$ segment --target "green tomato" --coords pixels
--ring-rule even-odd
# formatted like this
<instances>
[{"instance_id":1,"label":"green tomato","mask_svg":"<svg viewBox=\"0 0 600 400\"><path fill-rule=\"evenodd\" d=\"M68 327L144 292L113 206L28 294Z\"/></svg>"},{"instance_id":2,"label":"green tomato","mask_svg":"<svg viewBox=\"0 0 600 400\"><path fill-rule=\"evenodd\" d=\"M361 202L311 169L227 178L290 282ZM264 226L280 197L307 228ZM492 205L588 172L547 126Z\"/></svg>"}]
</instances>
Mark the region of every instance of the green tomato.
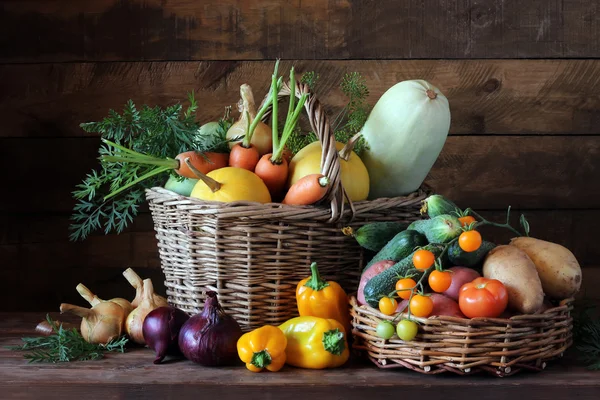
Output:
<instances>
[{"instance_id":1,"label":"green tomato","mask_svg":"<svg viewBox=\"0 0 600 400\"><path fill-rule=\"evenodd\" d=\"M404 319L398 323L396 328L396 332L399 338L404 341L409 341L413 340L416 336L418 331L418 326L415 322L408 320Z\"/></svg>"},{"instance_id":2,"label":"green tomato","mask_svg":"<svg viewBox=\"0 0 600 400\"><path fill-rule=\"evenodd\" d=\"M197 179L183 178L170 175L167 181L164 186L165 189L172 191L183 196L187 196L189 197L195 185L198 181Z\"/></svg>"},{"instance_id":3,"label":"green tomato","mask_svg":"<svg viewBox=\"0 0 600 400\"><path fill-rule=\"evenodd\" d=\"M386 340L391 338L394 334L395 329L392 323L386 320L383 320L378 324L376 328L376 332L377 336Z\"/></svg>"}]
</instances>

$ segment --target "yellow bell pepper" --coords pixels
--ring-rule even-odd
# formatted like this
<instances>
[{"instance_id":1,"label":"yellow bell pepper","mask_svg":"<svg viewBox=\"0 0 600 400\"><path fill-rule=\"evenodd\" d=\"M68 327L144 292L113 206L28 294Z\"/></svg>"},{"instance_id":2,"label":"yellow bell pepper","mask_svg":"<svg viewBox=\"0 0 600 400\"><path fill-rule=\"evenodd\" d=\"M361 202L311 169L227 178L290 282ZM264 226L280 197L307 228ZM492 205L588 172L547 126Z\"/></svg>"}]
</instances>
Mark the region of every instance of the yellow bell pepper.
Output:
<instances>
[{"instance_id":1,"label":"yellow bell pepper","mask_svg":"<svg viewBox=\"0 0 600 400\"><path fill-rule=\"evenodd\" d=\"M289 320L279 326L287 338L286 357L286 363L296 367L314 369L334 368L342 365L349 359L349 351L344 328L337 320L310 316L300 316Z\"/></svg>"},{"instance_id":2,"label":"yellow bell pepper","mask_svg":"<svg viewBox=\"0 0 600 400\"><path fill-rule=\"evenodd\" d=\"M312 263L310 268L312 273L311 277L305 278L298 283L296 290L296 298L298 310L300 316L314 316L329 319L334 319L343 325L348 335L351 331L349 308L347 294L337 282L331 281L326 281L321 279L316 263Z\"/></svg>"},{"instance_id":3,"label":"yellow bell pepper","mask_svg":"<svg viewBox=\"0 0 600 400\"><path fill-rule=\"evenodd\" d=\"M262 327L246 333L240 337L237 343L237 348L239 357L246 365L247 369L254 372L259 372L265 369L275 372L280 370L286 362L286 354L287 338L279 328L274 326L266 325Z\"/></svg>"}]
</instances>

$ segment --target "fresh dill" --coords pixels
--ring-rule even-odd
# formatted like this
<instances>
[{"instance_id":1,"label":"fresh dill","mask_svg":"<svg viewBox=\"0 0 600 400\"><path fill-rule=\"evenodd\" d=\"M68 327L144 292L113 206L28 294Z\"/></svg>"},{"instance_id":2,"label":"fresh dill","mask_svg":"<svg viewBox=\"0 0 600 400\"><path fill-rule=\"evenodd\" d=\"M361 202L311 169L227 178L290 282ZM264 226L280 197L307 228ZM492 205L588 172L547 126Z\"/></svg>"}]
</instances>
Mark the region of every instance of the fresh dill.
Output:
<instances>
[{"instance_id":1,"label":"fresh dill","mask_svg":"<svg viewBox=\"0 0 600 400\"><path fill-rule=\"evenodd\" d=\"M586 364L587 368L591 370L600 370L600 319L598 316L598 308L594 305L583 303L576 307L576 311L573 316L574 322L573 332L575 348L579 353L579 357L582 362Z\"/></svg>"},{"instance_id":2,"label":"fresh dill","mask_svg":"<svg viewBox=\"0 0 600 400\"><path fill-rule=\"evenodd\" d=\"M8 347L12 350L29 352L23 355L30 363L37 362L46 362L53 363L77 361L97 360L103 358L106 352L119 352L124 353L128 339L124 336L113 340L105 345L88 343L75 328L69 329L65 329L61 324L57 326L48 314L46 318L48 322L53 328L54 333L49 336L33 337L26 337L22 338L23 344L19 346Z\"/></svg>"},{"instance_id":3,"label":"fresh dill","mask_svg":"<svg viewBox=\"0 0 600 400\"><path fill-rule=\"evenodd\" d=\"M359 72L351 72L344 75L340 84L340 89L348 99L347 103L333 120L331 124L337 142L345 143L357 133L361 130L365 123L369 114L370 108L366 101L369 95L369 91L364 78ZM288 143L288 147L293 155L307 145L318 139L312 131L305 135L297 129L292 135ZM309 71L302 75L301 81L309 86L313 92L319 76L313 71ZM360 156L363 151L369 147L366 142L361 136L356 142L353 151Z\"/></svg>"},{"instance_id":4,"label":"fresh dill","mask_svg":"<svg viewBox=\"0 0 600 400\"><path fill-rule=\"evenodd\" d=\"M145 105L139 110L131 99L126 104L121 114L110 109L107 117L97 122L87 122L80 125L83 130L89 133L99 133L102 139L107 139L135 151L157 157L173 157L182 152L192 150L200 152L213 151L228 151L226 133L232 122L227 108L223 118L212 124L212 129L201 130L196 120L197 103L192 92L187 96L189 104L185 110L181 103L162 108L158 106L152 107ZM73 209L70 228L70 237L71 241L84 240L92 231L103 230L106 235L112 231L120 233L131 223L138 213L140 205L145 201L145 190L153 186L160 185L171 172L167 171L142 181L112 198L105 200L106 195L129 183L153 171L153 167L131 163L118 163L102 162L99 168L88 173L82 182L78 184L72 194L77 201ZM102 143L99 148L99 157L116 155L114 149Z\"/></svg>"}]
</instances>

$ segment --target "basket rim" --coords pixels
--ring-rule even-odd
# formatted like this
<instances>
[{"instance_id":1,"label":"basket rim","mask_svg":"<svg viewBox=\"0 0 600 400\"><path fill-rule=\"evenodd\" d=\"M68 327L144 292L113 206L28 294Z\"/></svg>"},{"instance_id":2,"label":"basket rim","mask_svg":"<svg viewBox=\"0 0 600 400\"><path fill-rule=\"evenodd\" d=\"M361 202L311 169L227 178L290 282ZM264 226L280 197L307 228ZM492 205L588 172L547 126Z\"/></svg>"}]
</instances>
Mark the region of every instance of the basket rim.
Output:
<instances>
[{"instance_id":1,"label":"basket rim","mask_svg":"<svg viewBox=\"0 0 600 400\"><path fill-rule=\"evenodd\" d=\"M272 219L276 217L285 217L295 219L316 219L326 221L330 220L331 210L325 203L303 206L291 205L273 202L269 203L263 203L244 201L230 202L208 201L181 195L159 186L155 186L146 189L146 198L149 203L163 204L185 210L191 214L224 214L231 213L236 216L244 212L254 218ZM347 222L352 221L354 217L371 210L390 208L405 205L402 203L415 203L423 200L433 192L431 188L424 184L418 190L403 196L366 200L354 203L353 208L345 208L340 219L334 222Z\"/></svg>"},{"instance_id":2,"label":"basket rim","mask_svg":"<svg viewBox=\"0 0 600 400\"><path fill-rule=\"evenodd\" d=\"M543 320L552 314L559 313L568 309L573 306L575 300L574 296L560 301L558 306L552 307L538 314L520 314L512 316L508 318L497 318L475 317L475 318L444 316L433 316L424 318L411 315L410 318L424 325L437 325L445 323L451 323L467 325L477 324L484 324L489 327L490 323L500 326L510 325L512 322L536 319ZM383 319L392 320L398 317L403 318L408 317L408 313L398 313L388 316L382 313L378 310L368 305L359 305L355 295L349 296L349 304L358 311L366 311L377 316L378 318Z\"/></svg>"}]
</instances>

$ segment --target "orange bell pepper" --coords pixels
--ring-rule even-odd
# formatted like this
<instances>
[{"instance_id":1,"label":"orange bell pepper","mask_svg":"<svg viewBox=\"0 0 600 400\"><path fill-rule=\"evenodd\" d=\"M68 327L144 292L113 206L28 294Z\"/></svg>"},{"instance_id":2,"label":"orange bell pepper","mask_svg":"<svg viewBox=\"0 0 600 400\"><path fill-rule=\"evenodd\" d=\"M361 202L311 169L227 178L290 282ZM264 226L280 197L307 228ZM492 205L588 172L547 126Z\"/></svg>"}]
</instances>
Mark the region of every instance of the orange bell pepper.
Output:
<instances>
[{"instance_id":1,"label":"orange bell pepper","mask_svg":"<svg viewBox=\"0 0 600 400\"><path fill-rule=\"evenodd\" d=\"M265 369L275 372L280 370L286 362L286 353L287 339L284 333L278 327L267 325L246 333L240 337L237 343L237 348L239 357L246 365L247 369L254 372L259 372Z\"/></svg>"},{"instance_id":2,"label":"orange bell pepper","mask_svg":"<svg viewBox=\"0 0 600 400\"><path fill-rule=\"evenodd\" d=\"M310 267L312 273L311 277L304 279L298 283L296 291L296 297L299 314L301 316L311 316L335 320L342 324L345 329L345 334L350 335L351 331L349 308L347 295L340 285L333 281L326 281L321 278L318 271L317 264L313 262Z\"/></svg>"}]
</instances>

